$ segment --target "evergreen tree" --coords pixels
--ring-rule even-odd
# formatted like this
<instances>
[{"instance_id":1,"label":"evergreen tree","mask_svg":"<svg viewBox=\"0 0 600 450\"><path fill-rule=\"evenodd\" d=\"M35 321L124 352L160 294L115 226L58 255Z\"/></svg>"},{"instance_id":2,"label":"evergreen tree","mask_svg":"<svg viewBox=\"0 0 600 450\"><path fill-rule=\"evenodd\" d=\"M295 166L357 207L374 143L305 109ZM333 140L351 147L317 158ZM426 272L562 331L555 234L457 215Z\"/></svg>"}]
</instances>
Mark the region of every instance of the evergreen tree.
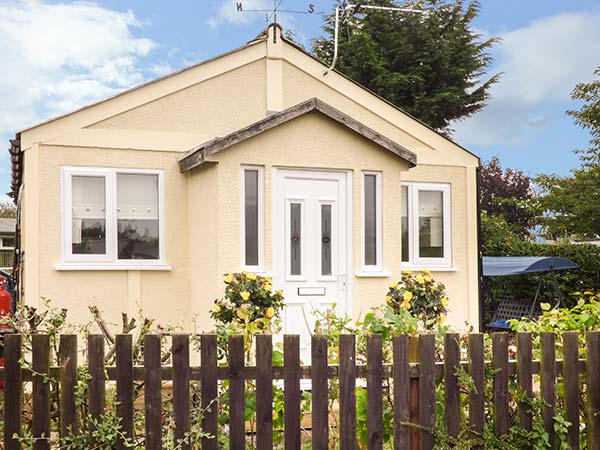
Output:
<instances>
[{"instance_id":1,"label":"evergreen tree","mask_svg":"<svg viewBox=\"0 0 600 450\"><path fill-rule=\"evenodd\" d=\"M468 117L483 108L489 96L489 89L498 79L498 74L481 83L481 79L492 60L486 51L498 40L494 38L483 40L470 26L480 9L478 0L466 1L423 0L413 4L416 9L426 10L426 14L369 10L364 9L345 14L340 23L338 54L336 69L438 131L450 133L450 122ZM325 62L331 62L333 54L334 15L327 15L323 29L326 36L312 40L312 53ZM400 6L392 0L373 0L367 3L382 6Z\"/></svg>"}]
</instances>

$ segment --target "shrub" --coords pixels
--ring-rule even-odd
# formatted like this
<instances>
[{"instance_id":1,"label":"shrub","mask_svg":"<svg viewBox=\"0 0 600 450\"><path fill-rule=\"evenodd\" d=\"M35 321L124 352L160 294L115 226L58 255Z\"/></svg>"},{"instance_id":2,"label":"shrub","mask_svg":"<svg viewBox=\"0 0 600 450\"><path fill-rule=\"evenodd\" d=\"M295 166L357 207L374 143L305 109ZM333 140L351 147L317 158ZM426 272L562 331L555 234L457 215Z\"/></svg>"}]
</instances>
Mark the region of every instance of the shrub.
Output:
<instances>
[{"instance_id":1,"label":"shrub","mask_svg":"<svg viewBox=\"0 0 600 450\"><path fill-rule=\"evenodd\" d=\"M424 329L429 330L439 323L441 325L444 323L447 311L448 302L448 298L445 293L445 287L443 283L434 281L429 271L424 270L419 274L415 276L410 270L404 270L401 275L401 279L397 282L390 285L386 298L386 303L391 306L396 314L399 314L403 309L409 311L411 315L420 321Z\"/></svg>"},{"instance_id":2,"label":"shrub","mask_svg":"<svg viewBox=\"0 0 600 450\"><path fill-rule=\"evenodd\" d=\"M241 273L229 273L224 276L226 287L224 298L215 300L215 304L209 315L216 321L224 324L231 323L247 324L253 322L266 328L273 318L279 318L283 303L283 291L273 292L272 281L270 277L264 277L245 271Z\"/></svg>"}]
</instances>

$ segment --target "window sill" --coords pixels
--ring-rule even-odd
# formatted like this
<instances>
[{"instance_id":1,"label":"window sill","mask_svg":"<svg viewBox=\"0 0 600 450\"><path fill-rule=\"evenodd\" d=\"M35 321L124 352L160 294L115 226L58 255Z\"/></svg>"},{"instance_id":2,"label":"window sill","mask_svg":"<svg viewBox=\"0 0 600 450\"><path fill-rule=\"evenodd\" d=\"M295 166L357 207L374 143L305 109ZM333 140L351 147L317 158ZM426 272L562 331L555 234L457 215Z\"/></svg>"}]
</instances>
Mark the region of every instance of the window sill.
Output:
<instances>
[{"instance_id":1,"label":"window sill","mask_svg":"<svg viewBox=\"0 0 600 450\"><path fill-rule=\"evenodd\" d=\"M378 271L360 271L355 273L355 277L360 278L387 278L391 277L391 273L390 272Z\"/></svg>"},{"instance_id":2,"label":"window sill","mask_svg":"<svg viewBox=\"0 0 600 450\"><path fill-rule=\"evenodd\" d=\"M132 264L124 265L126 264L89 264L67 263L54 265L55 270L60 271L172 271L172 266L161 264L152 265Z\"/></svg>"},{"instance_id":3,"label":"window sill","mask_svg":"<svg viewBox=\"0 0 600 450\"><path fill-rule=\"evenodd\" d=\"M409 270L417 272L424 270L428 270L430 272L456 272L460 270L456 267L444 266L437 266L439 267L434 266L430 266L426 267L422 266L406 266L402 265L400 270Z\"/></svg>"}]
</instances>

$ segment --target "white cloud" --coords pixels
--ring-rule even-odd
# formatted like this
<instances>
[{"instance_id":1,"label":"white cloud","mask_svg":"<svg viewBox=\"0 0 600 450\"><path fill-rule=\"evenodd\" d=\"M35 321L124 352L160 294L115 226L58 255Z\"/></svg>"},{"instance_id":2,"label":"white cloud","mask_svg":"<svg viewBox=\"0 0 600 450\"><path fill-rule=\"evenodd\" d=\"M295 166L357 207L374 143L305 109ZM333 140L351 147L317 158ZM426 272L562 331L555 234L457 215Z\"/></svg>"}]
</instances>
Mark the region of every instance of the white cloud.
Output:
<instances>
[{"instance_id":1,"label":"white cloud","mask_svg":"<svg viewBox=\"0 0 600 450\"><path fill-rule=\"evenodd\" d=\"M454 125L456 140L468 146L485 146L501 143L508 145L526 142L547 127L564 116L564 111L569 105L569 95L576 83L591 79L594 68L600 63L600 13L581 12L577 13L565 13L536 20L524 27L500 35L502 41L492 53L495 59L495 66L490 72L504 72L502 78L491 90L492 98L485 109L473 117Z\"/></svg>"},{"instance_id":2,"label":"white cloud","mask_svg":"<svg viewBox=\"0 0 600 450\"><path fill-rule=\"evenodd\" d=\"M0 135L4 140L15 131L50 116L65 112L105 97L144 81L141 60L156 48L157 44L152 40L135 36L134 31L145 26L131 11L125 12L113 11L91 2L49 3L40 0L7 1L0 5L0 54L2 58L2 69L0 73Z\"/></svg>"}]
</instances>

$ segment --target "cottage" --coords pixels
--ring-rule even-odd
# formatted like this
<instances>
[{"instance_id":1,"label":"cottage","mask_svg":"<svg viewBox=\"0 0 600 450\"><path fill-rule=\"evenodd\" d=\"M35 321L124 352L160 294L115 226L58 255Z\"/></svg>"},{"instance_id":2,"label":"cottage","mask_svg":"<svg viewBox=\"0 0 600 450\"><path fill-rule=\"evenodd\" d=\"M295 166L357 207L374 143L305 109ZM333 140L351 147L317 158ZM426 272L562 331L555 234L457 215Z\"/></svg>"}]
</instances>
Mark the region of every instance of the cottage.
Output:
<instances>
[{"instance_id":1,"label":"cottage","mask_svg":"<svg viewBox=\"0 0 600 450\"><path fill-rule=\"evenodd\" d=\"M211 328L208 311L223 291L222 274L242 270L272 274L274 287L283 289L288 306L284 317L285 331L307 335L312 309L337 307L339 311L358 316L383 300L388 287L404 269L429 269L435 278L446 283L450 299L450 323L463 328L466 321L478 326L478 259L477 157L339 73L330 70L282 35L280 27L272 24L257 38L236 50L19 132L12 144L13 194L20 202L22 271L21 295L26 303L36 305L43 296L68 309L72 319L89 320L88 305L95 303L116 323L121 311L133 313L139 309L162 322L190 324L194 316L197 331Z\"/></svg>"}]
</instances>

